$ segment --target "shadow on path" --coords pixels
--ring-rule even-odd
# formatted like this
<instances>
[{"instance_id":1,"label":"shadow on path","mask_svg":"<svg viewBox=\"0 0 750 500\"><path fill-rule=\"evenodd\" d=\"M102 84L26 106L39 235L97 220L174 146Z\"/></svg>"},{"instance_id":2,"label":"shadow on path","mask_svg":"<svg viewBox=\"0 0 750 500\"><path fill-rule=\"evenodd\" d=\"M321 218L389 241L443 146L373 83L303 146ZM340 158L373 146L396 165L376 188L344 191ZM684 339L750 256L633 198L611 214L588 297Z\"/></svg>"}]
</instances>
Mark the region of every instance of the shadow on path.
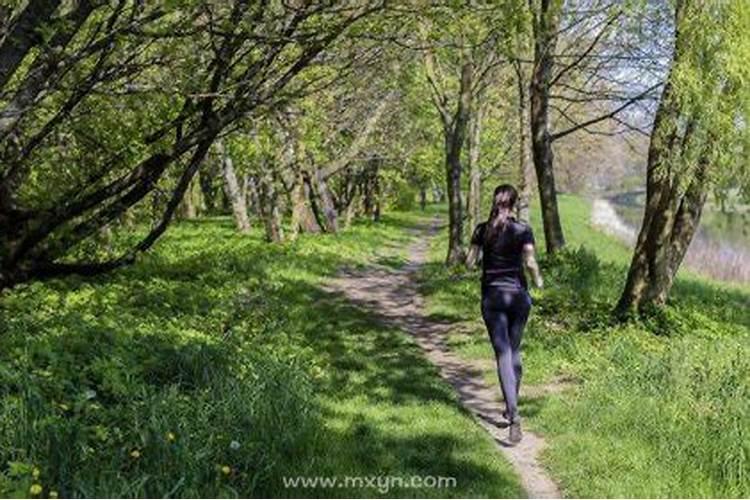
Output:
<instances>
[{"instance_id":1,"label":"shadow on path","mask_svg":"<svg viewBox=\"0 0 750 500\"><path fill-rule=\"evenodd\" d=\"M451 322L428 317L424 313L424 301L417 288L415 274L426 261L427 239L421 238L409 248L408 264L398 269L394 269L376 265L365 269L354 270L350 269L343 270L337 277L329 281L325 287L327 291L344 295L353 303L369 311L387 325L402 329L412 334L426 355L440 370L442 377L454 387L462 404L476 417L478 422L489 432L505 456L515 468L528 495L537 498L560 498L560 491L538 462L538 456L544 446L544 439L526 430L523 442L513 447L506 441L504 429L507 424L501 416L502 410L496 391L486 386L479 368L461 359L450 351L445 342L446 335L455 325ZM436 224L417 229L420 233L427 234L436 230Z\"/></svg>"}]
</instances>

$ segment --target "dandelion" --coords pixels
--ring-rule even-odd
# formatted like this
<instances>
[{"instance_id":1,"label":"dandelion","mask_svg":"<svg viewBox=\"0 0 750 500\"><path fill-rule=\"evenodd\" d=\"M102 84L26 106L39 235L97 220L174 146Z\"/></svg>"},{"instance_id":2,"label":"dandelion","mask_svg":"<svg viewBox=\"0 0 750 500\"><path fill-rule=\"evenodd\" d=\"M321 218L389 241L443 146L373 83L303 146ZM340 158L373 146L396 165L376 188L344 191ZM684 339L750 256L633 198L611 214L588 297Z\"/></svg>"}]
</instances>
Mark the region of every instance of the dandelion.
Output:
<instances>
[{"instance_id":1,"label":"dandelion","mask_svg":"<svg viewBox=\"0 0 750 500\"><path fill-rule=\"evenodd\" d=\"M231 468L227 465L225 465L221 467L221 471L223 474L228 475L231 473Z\"/></svg>"},{"instance_id":2,"label":"dandelion","mask_svg":"<svg viewBox=\"0 0 750 500\"><path fill-rule=\"evenodd\" d=\"M49 498L53 499L57 499L58 497L58 492L54 490L51 490L49 493Z\"/></svg>"},{"instance_id":3,"label":"dandelion","mask_svg":"<svg viewBox=\"0 0 750 500\"><path fill-rule=\"evenodd\" d=\"M39 469L35 467L32 471L32 476L35 480L36 479L38 478L40 474L40 470Z\"/></svg>"},{"instance_id":4,"label":"dandelion","mask_svg":"<svg viewBox=\"0 0 750 500\"><path fill-rule=\"evenodd\" d=\"M234 450L238 450L240 448L240 444L238 441L234 440L232 440L229 445L230 449Z\"/></svg>"},{"instance_id":5,"label":"dandelion","mask_svg":"<svg viewBox=\"0 0 750 500\"><path fill-rule=\"evenodd\" d=\"M141 454L139 450L136 449L131 451L130 456L135 459L136 459L140 458Z\"/></svg>"},{"instance_id":6,"label":"dandelion","mask_svg":"<svg viewBox=\"0 0 750 500\"><path fill-rule=\"evenodd\" d=\"M166 434L166 437L167 441L172 442L174 442L176 439L175 433L169 432Z\"/></svg>"},{"instance_id":7,"label":"dandelion","mask_svg":"<svg viewBox=\"0 0 750 500\"><path fill-rule=\"evenodd\" d=\"M31 485L30 490L30 494L35 496L41 494L43 490L42 486L40 484L36 483Z\"/></svg>"}]
</instances>

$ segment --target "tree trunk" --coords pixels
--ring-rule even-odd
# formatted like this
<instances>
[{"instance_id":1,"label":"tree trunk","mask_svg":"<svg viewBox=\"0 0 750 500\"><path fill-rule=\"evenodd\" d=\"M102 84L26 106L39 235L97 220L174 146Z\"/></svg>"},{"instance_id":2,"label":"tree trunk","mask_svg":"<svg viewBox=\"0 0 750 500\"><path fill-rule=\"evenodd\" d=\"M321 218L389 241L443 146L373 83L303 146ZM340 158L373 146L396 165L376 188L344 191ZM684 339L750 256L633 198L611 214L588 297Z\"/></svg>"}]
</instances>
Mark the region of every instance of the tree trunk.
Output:
<instances>
[{"instance_id":1,"label":"tree trunk","mask_svg":"<svg viewBox=\"0 0 750 500\"><path fill-rule=\"evenodd\" d=\"M225 147L222 141L217 141L216 144L217 153L221 159L222 171L224 182L224 193L229 201L237 230L241 233L246 234L250 231L250 224L247 209L247 202L244 190L237 177L232 159Z\"/></svg>"},{"instance_id":2,"label":"tree trunk","mask_svg":"<svg viewBox=\"0 0 750 500\"><path fill-rule=\"evenodd\" d=\"M251 175L246 178L246 196L248 200L249 212L253 214L259 218L263 218L263 213L259 190L259 180L255 175Z\"/></svg>"},{"instance_id":3,"label":"tree trunk","mask_svg":"<svg viewBox=\"0 0 750 500\"><path fill-rule=\"evenodd\" d=\"M322 227L325 232L334 233L338 232L338 214L329 188L326 180L319 169L315 169L313 173L310 175L311 187L313 187L313 194L316 198L321 213Z\"/></svg>"},{"instance_id":4,"label":"tree trunk","mask_svg":"<svg viewBox=\"0 0 750 500\"><path fill-rule=\"evenodd\" d=\"M273 174L266 167L260 186L260 207L262 207L261 213L264 223L265 233L267 241L277 243L283 241L283 231L281 223L280 199Z\"/></svg>"},{"instance_id":5,"label":"tree trunk","mask_svg":"<svg viewBox=\"0 0 750 500\"><path fill-rule=\"evenodd\" d=\"M357 212L358 202L358 198L355 193L350 201L345 210L345 221L344 223L346 228L351 227L352 223Z\"/></svg>"},{"instance_id":6,"label":"tree trunk","mask_svg":"<svg viewBox=\"0 0 750 500\"><path fill-rule=\"evenodd\" d=\"M339 198L339 205L337 209L339 212L344 214L344 228L350 228L358 209L358 193L361 174L356 170L349 169L347 172L346 181L343 190L343 194Z\"/></svg>"},{"instance_id":7,"label":"tree trunk","mask_svg":"<svg viewBox=\"0 0 750 500\"><path fill-rule=\"evenodd\" d=\"M427 199L427 195L426 188L423 184L422 186L421 184L419 192L420 198L420 207L421 211L425 211L426 209Z\"/></svg>"},{"instance_id":8,"label":"tree trunk","mask_svg":"<svg viewBox=\"0 0 750 500\"><path fill-rule=\"evenodd\" d=\"M461 193L461 177L462 173L461 154L465 140L466 131L469 118L472 100L473 66L469 61L462 65L459 101L455 115L450 126L444 126L446 155L446 171L447 195L449 207L449 231L448 252L446 258L446 264L458 264L464 262L465 258L463 243L463 211Z\"/></svg>"},{"instance_id":9,"label":"tree trunk","mask_svg":"<svg viewBox=\"0 0 750 500\"><path fill-rule=\"evenodd\" d=\"M534 26L534 67L530 89L531 117L530 117L533 160L536 172L547 253L553 253L561 249L565 243L558 206L553 166L554 159L551 134L549 128L550 100L550 84L554 63L554 52L556 48L560 19L559 10L554 0L542 0L540 11L535 17Z\"/></svg>"},{"instance_id":10,"label":"tree trunk","mask_svg":"<svg viewBox=\"0 0 750 500\"><path fill-rule=\"evenodd\" d=\"M314 219L320 231L325 233L325 219L323 215L313 188L311 179L307 173L303 173L304 189L304 193L308 200L309 206L314 217Z\"/></svg>"},{"instance_id":11,"label":"tree trunk","mask_svg":"<svg viewBox=\"0 0 750 500\"><path fill-rule=\"evenodd\" d=\"M464 261L463 236L463 214L461 202L461 168L460 159L455 155L449 155L446 159L447 194L449 217L449 245L446 263L451 264L456 264Z\"/></svg>"},{"instance_id":12,"label":"tree trunk","mask_svg":"<svg viewBox=\"0 0 750 500\"><path fill-rule=\"evenodd\" d=\"M481 172L479 164L481 143L482 107L478 106L471 121L467 147L470 178L469 192L467 205L469 230L473 231L480 219L481 199Z\"/></svg>"},{"instance_id":13,"label":"tree trunk","mask_svg":"<svg viewBox=\"0 0 750 500\"><path fill-rule=\"evenodd\" d=\"M675 183L669 182L654 185L651 198L647 202L644 220L634 252L625 287L616 308L616 312L621 316L636 312L642 312L650 306L660 306L665 304L675 277L699 224L701 215L707 196L705 188L705 167L702 167L690 184L686 192L682 194Z\"/></svg>"},{"instance_id":14,"label":"tree trunk","mask_svg":"<svg viewBox=\"0 0 750 500\"><path fill-rule=\"evenodd\" d=\"M382 200L382 196L380 177L379 172L382 165L382 160L378 158L377 163L378 167L375 171L375 173L373 176L373 200L374 198L373 214L372 218L374 222L379 222L381 217Z\"/></svg>"},{"instance_id":15,"label":"tree trunk","mask_svg":"<svg viewBox=\"0 0 750 500\"><path fill-rule=\"evenodd\" d=\"M707 181L708 159L705 155L699 159L697 169L686 190L682 191L680 185L684 183L683 174L669 174L664 166L675 142L673 131L669 140L659 132L655 126L649 157L647 181L647 199L643 223L639 234L624 290L617 305L616 312L621 315L641 311L650 306L661 306L666 302L676 274L698 227L707 196ZM676 130L674 123L668 127ZM657 124L663 120L657 118Z\"/></svg>"},{"instance_id":16,"label":"tree trunk","mask_svg":"<svg viewBox=\"0 0 750 500\"><path fill-rule=\"evenodd\" d=\"M0 44L0 89L8 82L21 64L24 58L32 48L44 40L42 29L48 23L60 4L62 0L30 0L15 20L10 23L12 27Z\"/></svg>"},{"instance_id":17,"label":"tree trunk","mask_svg":"<svg viewBox=\"0 0 750 500\"><path fill-rule=\"evenodd\" d=\"M284 182L292 187L289 192L290 204L292 208L291 225L291 239L295 239L300 232L311 233L320 233L322 229L315 214L313 204L313 194L310 188L309 181L306 177L305 166L307 159L304 142L300 138L298 129L289 124L281 129L290 147L285 152L285 160L290 162Z\"/></svg>"},{"instance_id":18,"label":"tree trunk","mask_svg":"<svg viewBox=\"0 0 750 500\"><path fill-rule=\"evenodd\" d=\"M200 188L194 178L191 182L189 187L184 196L180 206L179 213L180 218L184 220L189 220L197 218L200 201Z\"/></svg>"},{"instance_id":19,"label":"tree trunk","mask_svg":"<svg viewBox=\"0 0 750 500\"><path fill-rule=\"evenodd\" d=\"M291 193L292 217L291 224L292 238L295 238L300 232L313 233L320 233L321 229L312 210L310 197L310 189L300 172L296 177Z\"/></svg>"},{"instance_id":20,"label":"tree trunk","mask_svg":"<svg viewBox=\"0 0 750 500\"><path fill-rule=\"evenodd\" d=\"M214 180L216 176L216 172L215 163L209 154L206 163L199 173L199 183L206 210L208 214L215 214L217 210L217 194Z\"/></svg>"},{"instance_id":21,"label":"tree trunk","mask_svg":"<svg viewBox=\"0 0 750 500\"><path fill-rule=\"evenodd\" d=\"M514 66L516 77L518 100L518 158L519 198L517 204L517 214L518 220L528 223L530 222L530 214L531 184L529 165L527 107L527 81L522 67L520 61L516 60Z\"/></svg>"},{"instance_id":22,"label":"tree trunk","mask_svg":"<svg viewBox=\"0 0 750 500\"><path fill-rule=\"evenodd\" d=\"M689 164L678 164L685 160L680 155L691 141L696 140L695 128L700 117L683 116L674 99L672 83L673 73L671 69L654 120L648 156L646 205L642 224L627 277L627 281L615 311L620 316L643 311L650 307L661 306L666 302L676 274L698 226L707 195L709 153L713 148L710 130L694 169L689 168ZM679 30L682 10L679 3L675 13L677 29L672 67L680 59L682 39ZM677 163L677 167L669 167Z\"/></svg>"},{"instance_id":23,"label":"tree trunk","mask_svg":"<svg viewBox=\"0 0 750 500\"><path fill-rule=\"evenodd\" d=\"M371 158L368 161L362 189L364 197L363 202L364 215L370 218L374 218L377 202L377 180L379 175L380 161L378 158Z\"/></svg>"}]
</instances>

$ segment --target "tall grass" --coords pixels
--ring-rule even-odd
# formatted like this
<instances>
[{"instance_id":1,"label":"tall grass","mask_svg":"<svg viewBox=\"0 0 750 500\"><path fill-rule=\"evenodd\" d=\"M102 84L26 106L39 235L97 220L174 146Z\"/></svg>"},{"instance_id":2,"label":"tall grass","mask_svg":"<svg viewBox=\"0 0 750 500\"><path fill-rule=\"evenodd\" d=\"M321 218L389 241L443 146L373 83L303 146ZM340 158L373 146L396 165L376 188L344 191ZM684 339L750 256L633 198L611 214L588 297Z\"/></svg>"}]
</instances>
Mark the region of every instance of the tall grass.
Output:
<instances>
[{"instance_id":1,"label":"tall grass","mask_svg":"<svg viewBox=\"0 0 750 500\"><path fill-rule=\"evenodd\" d=\"M625 325L610 324L608 293L597 285L588 297L557 276L581 273L577 258L562 257L550 277L550 286L569 289L570 293L554 291L539 298L533 338L528 339L541 347L534 351L534 363L556 366L555 373L579 381L572 391L548 397L532 421L554 438L548 457L553 470L561 478L567 492L575 496L634 497L746 497L750 491L750 438L750 338L746 324L731 323L731 315L708 317L710 309L722 310L721 301L711 296L710 288L702 290L704 308L694 302L676 303L649 321ZM607 274L624 270L604 266L586 273L599 285L608 283ZM548 323L565 325L562 331L547 327ZM731 299L723 307L730 311Z\"/></svg>"}]
</instances>

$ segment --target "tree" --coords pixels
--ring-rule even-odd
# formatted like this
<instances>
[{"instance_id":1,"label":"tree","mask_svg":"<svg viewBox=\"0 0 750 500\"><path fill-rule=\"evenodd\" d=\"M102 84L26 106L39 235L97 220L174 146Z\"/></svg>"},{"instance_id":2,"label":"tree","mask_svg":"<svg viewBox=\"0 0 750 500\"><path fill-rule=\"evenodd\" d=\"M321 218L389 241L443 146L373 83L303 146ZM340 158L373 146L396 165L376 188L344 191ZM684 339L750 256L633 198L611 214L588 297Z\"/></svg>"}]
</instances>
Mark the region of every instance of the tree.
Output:
<instances>
[{"instance_id":1,"label":"tree","mask_svg":"<svg viewBox=\"0 0 750 500\"><path fill-rule=\"evenodd\" d=\"M561 0L542 0L533 15L534 49L534 65L530 87L530 115L532 150L539 192L544 232L547 251L551 253L564 246L564 240L558 207L553 165L552 136L549 129L550 113L549 103L554 64L554 52L556 48L562 5Z\"/></svg>"},{"instance_id":2,"label":"tree","mask_svg":"<svg viewBox=\"0 0 750 500\"><path fill-rule=\"evenodd\" d=\"M643 88L632 84L632 73L625 79L628 83L618 83L618 73L627 73L627 62L636 63L651 57L648 51L637 50L633 54L631 45L622 41L617 35L627 36L630 23L638 22L638 16L627 16L623 4L604 0L577 1L549 0L528 0L533 38L533 64L529 89L532 156L535 168L547 251L553 253L562 248L565 243L558 207L554 165L553 142L580 131L590 131L592 126L608 120L615 120L626 110L652 94L661 84L657 81ZM601 114L578 121L571 119L570 107L606 102ZM553 111L564 122L571 122L563 128L552 130ZM568 108L554 107L555 100L568 102ZM613 84L625 92L612 93ZM556 94L552 93L554 88L564 89Z\"/></svg>"},{"instance_id":3,"label":"tree","mask_svg":"<svg viewBox=\"0 0 750 500\"><path fill-rule=\"evenodd\" d=\"M347 2L334 6L319 4L292 5L276 1L257 4L246 0L156 3L122 0L113 3L84 0L67 10L49 7L56 2L32 1L10 23L14 27L0 45L2 64L0 126L0 288L35 278L70 273L94 274L131 262L163 234L215 139L254 112L310 90L296 78L356 22L383 6L377 2ZM170 185L168 196L155 196L160 212L144 239L114 258L99 262L72 256L75 247L158 191L160 186Z\"/></svg>"},{"instance_id":4,"label":"tree","mask_svg":"<svg viewBox=\"0 0 750 500\"><path fill-rule=\"evenodd\" d=\"M528 223L530 219L529 214L529 207L531 195L531 177L529 169L528 122L528 95L527 91L528 81L528 77L522 65L517 58L513 62L517 94L517 104L518 138L517 142L518 146L518 174L519 180L518 219Z\"/></svg>"},{"instance_id":5,"label":"tree","mask_svg":"<svg viewBox=\"0 0 750 500\"><path fill-rule=\"evenodd\" d=\"M467 145L467 161L469 173L469 189L467 202L468 222L469 229L472 230L478 223L480 219L481 196L482 184L482 174L480 166L482 129L482 125L484 110L481 104L482 96L477 94L475 105L476 109L470 121Z\"/></svg>"},{"instance_id":6,"label":"tree","mask_svg":"<svg viewBox=\"0 0 750 500\"><path fill-rule=\"evenodd\" d=\"M230 153L225 147L222 139L215 142L216 155L221 165L224 192L230 202L233 216L237 229L240 233L247 234L250 230L250 222L248 216L248 207L246 183L244 178L240 179L235 171L234 162Z\"/></svg>"},{"instance_id":7,"label":"tree","mask_svg":"<svg viewBox=\"0 0 750 500\"><path fill-rule=\"evenodd\" d=\"M470 112L474 71L473 64L465 59L460 65L459 85L454 111L446 107L449 100L443 86L439 81L435 69L433 56L428 52L425 57L425 66L434 94L434 103L438 109L443 126L445 150L446 184L449 208L449 231L448 252L445 261L450 264L456 264L464 261L463 234L463 215L461 191L462 162L461 158Z\"/></svg>"},{"instance_id":8,"label":"tree","mask_svg":"<svg viewBox=\"0 0 750 500\"><path fill-rule=\"evenodd\" d=\"M750 54L750 15L743 1L713 1L677 0L673 10L674 48L671 66L654 120L648 154L647 169L647 196L644 216L625 285L616 310L621 315L643 311L666 302L676 274L698 226L703 208L712 186L728 178L747 179L747 155L750 144L750 95L746 83L750 74L746 61Z\"/></svg>"},{"instance_id":9,"label":"tree","mask_svg":"<svg viewBox=\"0 0 750 500\"><path fill-rule=\"evenodd\" d=\"M463 220L464 216L462 193L463 154L470 123L477 127L474 131L472 154L478 154L481 112L477 118L477 112L480 102L477 97L490 83L498 67L504 62L499 49L503 41L516 26L513 21L516 14L513 3L503 3L497 6L481 7L470 4L461 8L428 12L427 19L422 19L420 26L422 36L424 71L430 87L432 100L439 117L443 133L446 179L446 187L449 209L449 237L446 263L451 264L463 263L465 257ZM474 217L478 217L479 188L476 184L479 173L475 171L471 203ZM430 22L429 17L436 17L439 23ZM469 160L479 160L477 155Z\"/></svg>"}]
</instances>

